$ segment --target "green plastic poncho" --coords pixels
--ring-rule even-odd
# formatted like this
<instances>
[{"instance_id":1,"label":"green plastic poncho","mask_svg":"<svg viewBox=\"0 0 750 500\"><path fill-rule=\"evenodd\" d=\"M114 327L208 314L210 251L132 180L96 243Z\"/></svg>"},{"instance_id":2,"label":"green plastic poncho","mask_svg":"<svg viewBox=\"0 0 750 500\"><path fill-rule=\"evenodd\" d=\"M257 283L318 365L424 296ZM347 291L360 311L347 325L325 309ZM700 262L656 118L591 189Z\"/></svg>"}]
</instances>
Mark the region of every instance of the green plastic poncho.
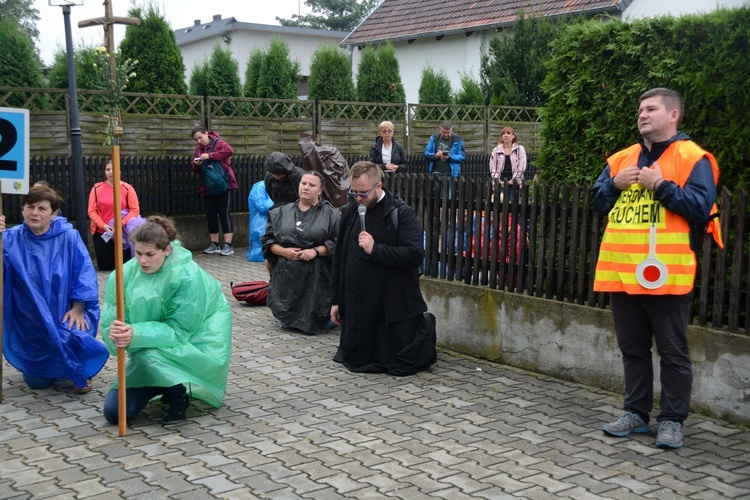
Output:
<instances>
[{"instance_id":1,"label":"green plastic poncho","mask_svg":"<svg viewBox=\"0 0 750 500\"><path fill-rule=\"evenodd\" d=\"M157 273L147 274L142 271L135 258L123 266L124 286L125 322L133 327L133 338L126 350L129 357L126 370L127 387L141 387L148 386L167 387L184 383L193 396L216 408L220 406L226 390L231 351L231 331L232 321L230 308L221 288L221 284L193 262L191 252L183 248L179 241L173 241L171 253ZM105 301L101 319L103 338L111 354L116 355L118 350L109 337L110 324L116 319L115 273L111 273L107 283ZM116 379L112 388L118 388Z\"/></svg>"}]
</instances>

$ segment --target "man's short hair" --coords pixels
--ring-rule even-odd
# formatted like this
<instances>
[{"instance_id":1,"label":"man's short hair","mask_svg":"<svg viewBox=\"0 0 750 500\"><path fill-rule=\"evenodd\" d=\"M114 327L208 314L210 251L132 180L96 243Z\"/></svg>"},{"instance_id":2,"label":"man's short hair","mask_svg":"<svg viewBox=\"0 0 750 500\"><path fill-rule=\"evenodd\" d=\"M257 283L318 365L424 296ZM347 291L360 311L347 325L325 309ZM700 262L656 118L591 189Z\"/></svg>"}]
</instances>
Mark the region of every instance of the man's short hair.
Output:
<instances>
[{"instance_id":1,"label":"man's short hair","mask_svg":"<svg viewBox=\"0 0 750 500\"><path fill-rule=\"evenodd\" d=\"M358 161L350 168L350 175L353 180L365 174L373 183L382 182L382 172L379 166L372 162L368 161Z\"/></svg>"},{"instance_id":2,"label":"man's short hair","mask_svg":"<svg viewBox=\"0 0 750 500\"><path fill-rule=\"evenodd\" d=\"M440 123L440 128L448 130L452 130L453 129L453 125L451 121L447 120L445 120Z\"/></svg>"},{"instance_id":3,"label":"man's short hair","mask_svg":"<svg viewBox=\"0 0 750 500\"><path fill-rule=\"evenodd\" d=\"M674 109L678 110L678 115L677 126L679 126L684 113L684 104L682 96L677 92L667 88L653 88L643 93L638 100L639 106L643 100L654 97L660 97L668 112Z\"/></svg>"},{"instance_id":4,"label":"man's short hair","mask_svg":"<svg viewBox=\"0 0 750 500\"><path fill-rule=\"evenodd\" d=\"M53 212L57 212L61 208L63 201L59 194L54 190L45 186L34 186L29 189L28 194L21 197L21 206L37 204L42 201L48 201Z\"/></svg>"}]
</instances>

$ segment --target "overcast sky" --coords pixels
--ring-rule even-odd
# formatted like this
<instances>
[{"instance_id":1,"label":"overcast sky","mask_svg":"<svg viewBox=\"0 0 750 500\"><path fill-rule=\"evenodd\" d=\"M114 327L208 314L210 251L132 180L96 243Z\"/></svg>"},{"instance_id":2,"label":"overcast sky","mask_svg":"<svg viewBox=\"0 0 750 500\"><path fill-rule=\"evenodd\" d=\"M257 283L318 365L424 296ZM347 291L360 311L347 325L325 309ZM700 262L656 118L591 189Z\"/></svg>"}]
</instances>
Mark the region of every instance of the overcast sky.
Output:
<instances>
[{"instance_id":1,"label":"overcast sky","mask_svg":"<svg viewBox=\"0 0 750 500\"><path fill-rule=\"evenodd\" d=\"M276 17L291 18L291 14L306 14L310 12L302 0L156 0L172 29L185 28L193 25L195 18L205 22L210 21L215 14L221 14L223 19L233 17L242 22L277 25ZM56 49L65 45L64 17L60 6L49 6L50 0L34 0L34 7L39 11L41 19L38 25L40 36L38 46L43 61L47 64L51 64ZM82 41L88 44L103 44L103 29L99 27L78 28L78 21L103 16L105 11L102 0L83 0L83 5L71 7L71 24L74 46ZM126 16L131 4L131 0L112 0L113 14L117 16ZM115 25L116 42L118 46L125 32L125 26ZM52 4L59 4L63 0L52 0ZM82 0L73 0L78 4Z\"/></svg>"}]
</instances>

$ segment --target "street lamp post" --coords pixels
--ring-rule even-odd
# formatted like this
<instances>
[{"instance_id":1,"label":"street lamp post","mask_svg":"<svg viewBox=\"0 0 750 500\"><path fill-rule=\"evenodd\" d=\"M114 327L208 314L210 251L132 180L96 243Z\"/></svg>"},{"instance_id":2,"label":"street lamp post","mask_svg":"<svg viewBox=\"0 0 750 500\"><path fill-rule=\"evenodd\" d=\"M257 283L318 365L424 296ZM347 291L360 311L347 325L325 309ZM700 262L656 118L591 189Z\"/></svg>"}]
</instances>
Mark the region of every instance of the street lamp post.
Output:
<instances>
[{"instance_id":1,"label":"street lamp post","mask_svg":"<svg viewBox=\"0 0 750 500\"><path fill-rule=\"evenodd\" d=\"M69 98L70 106L70 133L71 147L69 159L72 211L76 220L76 227L84 243L88 245L88 228L86 222L87 202L85 195L82 155L80 119L78 105L78 95L74 54L70 16L72 6L78 6L83 5L83 0L48 0L50 6L61 6L64 17Z\"/></svg>"}]
</instances>

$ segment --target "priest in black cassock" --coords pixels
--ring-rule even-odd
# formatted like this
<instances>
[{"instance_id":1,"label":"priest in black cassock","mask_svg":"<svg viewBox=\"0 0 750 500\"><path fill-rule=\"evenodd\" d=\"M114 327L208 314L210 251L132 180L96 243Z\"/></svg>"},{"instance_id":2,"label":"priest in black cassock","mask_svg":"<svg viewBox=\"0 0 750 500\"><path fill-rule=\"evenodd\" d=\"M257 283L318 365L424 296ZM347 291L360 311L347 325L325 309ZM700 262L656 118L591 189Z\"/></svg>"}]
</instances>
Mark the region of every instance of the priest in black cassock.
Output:
<instances>
[{"instance_id":1,"label":"priest in black cassock","mask_svg":"<svg viewBox=\"0 0 750 500\"><path fill-rule=\"evenodd\" d=\"M419 287L419 268L424 256L422 229L415 212L410 206L383 188L381 169L370 161L360 161L353 165L350 171L352 200L342 209L337 248L333 259L331 320L342 327L339 347L334 359L354 372L385 373L400 376L412 375L436 362L435 333L435 318L427 309ZM362 216L360 206L365 207L366 211Z\"/></svg>"}]
</instances>

